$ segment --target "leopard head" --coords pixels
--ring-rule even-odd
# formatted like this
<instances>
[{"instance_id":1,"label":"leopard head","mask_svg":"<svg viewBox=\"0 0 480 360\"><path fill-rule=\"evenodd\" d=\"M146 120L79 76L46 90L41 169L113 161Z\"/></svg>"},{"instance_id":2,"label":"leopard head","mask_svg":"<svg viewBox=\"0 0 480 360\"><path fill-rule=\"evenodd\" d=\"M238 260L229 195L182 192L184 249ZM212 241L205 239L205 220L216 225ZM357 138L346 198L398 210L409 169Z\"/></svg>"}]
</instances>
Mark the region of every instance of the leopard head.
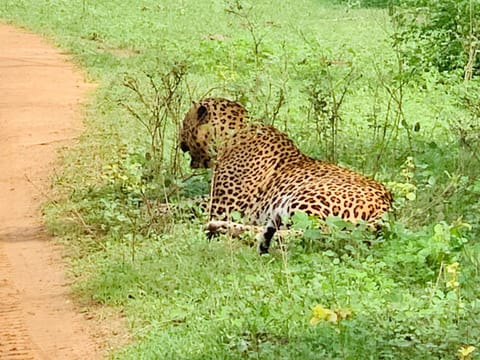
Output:
<instances>
[{"instance_id":1,"label":"leopard head","mask_svg":"<svg viewBox=\"0 0 480 360\"><path fill-rule=\"evenodd\" d=\"M246 116L246 112L244 108L241 104L226 99L218 98L208 98L194 103L184 118L179 140L182 151L189 152L191 159L190 167L195 168L205 168L212 167L215 161L219 149L232 134L244 125L244 120Z\"/></svg>"}]
</instances>

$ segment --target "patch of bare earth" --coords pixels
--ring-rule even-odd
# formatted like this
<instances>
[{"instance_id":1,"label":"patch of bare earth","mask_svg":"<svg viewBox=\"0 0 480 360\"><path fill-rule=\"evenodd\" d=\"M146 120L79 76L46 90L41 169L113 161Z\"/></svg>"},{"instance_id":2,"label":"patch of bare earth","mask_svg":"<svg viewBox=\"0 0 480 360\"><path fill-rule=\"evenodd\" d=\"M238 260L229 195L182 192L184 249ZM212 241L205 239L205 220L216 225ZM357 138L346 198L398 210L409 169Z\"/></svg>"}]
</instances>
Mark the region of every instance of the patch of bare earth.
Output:
<instances>
[{"instance_id":1,"label":"patch of bare earth","mask_svg":"<svg viewBox=\"0 0 480 360\"><path fill-rule=\"evenodd\" d=\"M104 325L94 316L78 312L72 300L62 260L62 249L51 240L44 230L39 206L45 199L42 194L48 193L51 176L57 165L55 161L58 148L71 142L81 129L80 106L90 85L84 83L82 75L68 62L68 58L39 37L0 23L0 359L97 359L104 355L105 342L103 337L109 335Z\"/></svg>"}]
</instances>

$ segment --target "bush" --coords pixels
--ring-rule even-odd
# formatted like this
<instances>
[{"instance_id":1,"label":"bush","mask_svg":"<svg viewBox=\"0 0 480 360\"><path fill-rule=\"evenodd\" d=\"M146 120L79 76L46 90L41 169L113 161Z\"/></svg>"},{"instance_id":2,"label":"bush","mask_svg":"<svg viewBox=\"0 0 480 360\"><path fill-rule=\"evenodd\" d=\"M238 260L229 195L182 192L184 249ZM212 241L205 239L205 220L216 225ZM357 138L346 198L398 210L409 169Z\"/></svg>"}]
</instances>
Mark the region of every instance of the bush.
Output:
<instances>
[{"instance_id":1,"label":"bush","mask_svg":"<svg viewBox=\"0 0 480 360\"><path fill-rule=\"evenodd\" d=\"M419 0L406 0L391 9L392 19L397 29L393 37L394 44L402 49L405 59L410 66L423 70L428 70L433 67L437 68L440 72L451 71L463 73L466 80L471 79L474 74L479 72L480 60L478 53L480 49L479 39L480 35L480 2L473 0L447 0L441 1Z\"/></svg>"}]
</instances>

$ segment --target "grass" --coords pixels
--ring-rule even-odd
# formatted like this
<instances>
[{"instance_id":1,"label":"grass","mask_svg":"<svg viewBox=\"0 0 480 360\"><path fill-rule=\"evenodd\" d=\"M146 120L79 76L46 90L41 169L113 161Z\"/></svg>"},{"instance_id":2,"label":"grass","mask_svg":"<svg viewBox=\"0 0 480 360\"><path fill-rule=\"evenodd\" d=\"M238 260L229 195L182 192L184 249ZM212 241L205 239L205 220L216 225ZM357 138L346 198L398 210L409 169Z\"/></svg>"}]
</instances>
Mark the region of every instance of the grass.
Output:
<instances>
[{"instance_id":1,"label":"grass","mask_svg":"<svg viewBox=\"0 0 480 360\"><path fill-rule=\"evenodd\" d=\"M384 10L358 9L330 5L327 1L295 1L295 6L258 1L253 6L240 2L142 1L3 1L0 5L0 18L45 35L70 52L90 80L100 84L85 112L87 129L78 145L64 154L65 171L53 180L59 205L46 205L49 226L67 246L76 293L90 305L118 307L126 316L133 342L110 353L113 359L430 359L478 358L478 350L464 356L457 351L470 345L478 347L480 304L477 285L480 279L479 204L478 114L461 99L479 93L476 79L467 86L435 72L411 75L397 64L396 52L387 39L393 30ZM253 115L285 130L306 153L321 158L329 158L388 183L396 195L396 219L387 219L383 235L375 239L361 231L343 232L333 220L330 235L317 232L313 220L299 216L294 225L306 230L302 238L289 237L268 256L258 256L250 238L208 240L203 232L204 217L193 197L208 193L208 171L191 175L187 158L179 155L175 146L176 129L191 102L207 94L240 99ZM170 81L180 65L187 70L174 94L178 105L173 111L147 106L173 89ZM129 106L143 119L162 121L163 137L153 148L146 128L126 110ZM316 305L322 305L327 313L347 311L350 317L327 317L311 323ZM332 101L345 91L345 98L334 117ZM139 86L139 94L124 85L133 79ZM138 95L145 94L147 107L139 101Z\"/></svg>"}]
</instances>

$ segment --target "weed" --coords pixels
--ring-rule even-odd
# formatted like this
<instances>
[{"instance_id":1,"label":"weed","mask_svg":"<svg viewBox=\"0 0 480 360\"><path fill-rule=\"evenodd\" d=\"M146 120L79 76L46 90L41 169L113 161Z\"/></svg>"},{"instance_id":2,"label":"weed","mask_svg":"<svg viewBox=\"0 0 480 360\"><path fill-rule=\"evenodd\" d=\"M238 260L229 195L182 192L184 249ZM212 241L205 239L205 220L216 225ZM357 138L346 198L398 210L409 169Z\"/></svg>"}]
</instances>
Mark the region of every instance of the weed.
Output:
<instances>
[{"instance_id":1,"label":"weed","mask_svg":"<svg viewBox=\"0 0 480 360\"><path fill-rule=\"evenodd\" d=\"M183 115L182 110L184 86L182 86L185 78L187 69L185 64L181 63L175 65L165 73L159 76L159 80L156 80L154 76L147 74L147 85L141 83L138 79L131 77L125 77L124 86L131 90L135 96L134 102L128 103L124 100L120 100L120 104L132 115L134 119L144 126L150 138L150 151L145 154L147 161L151 159L154 163L154 167L151 171L158 172L168 169L168 176L176 176L179 172L179 166L178 162L179 155L177 141ZM167 147L169 144L173 144L169 154L170 160L166 159ZM170 138L166 138L169 134Z\"/></svg>"},{"instance_id":2,"label":"weed","mask_svg":"<svg viewBox=\"0 0 480 360\"><path fill-rule=\"evenodd\" d=\"M333 59L326 55L322 55L319 45L311 42L303 35L305 42L309 45L311 53L311 57L317 61L312 62L308 61L308 69L304 74L306 84L304 90L306 92L309 104L308 120L314 122L316 132L318 136L318 142L324 144L326 159L333 162L337 161L337 149L339 138L338 134L341 128L341 109L348 91L352 84L355 80L354 69L349 61L342 59Z\"/></svg>"}]
</instances>

